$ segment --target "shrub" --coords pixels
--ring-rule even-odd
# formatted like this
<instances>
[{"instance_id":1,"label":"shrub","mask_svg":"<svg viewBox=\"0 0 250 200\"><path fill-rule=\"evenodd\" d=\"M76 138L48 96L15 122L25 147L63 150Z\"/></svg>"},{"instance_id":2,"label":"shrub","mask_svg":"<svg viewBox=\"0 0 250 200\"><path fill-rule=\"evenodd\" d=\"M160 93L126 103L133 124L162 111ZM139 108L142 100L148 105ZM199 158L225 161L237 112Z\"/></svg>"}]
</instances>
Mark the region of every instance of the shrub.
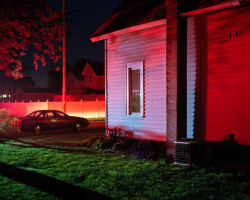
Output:
<instances>
[{"instance_id":1,"label":"shrub","mask_svg":"<svg viewBox=\"0 0 250 200\"><path fill-rule=\"evenodd\" d=\"M137 158L146 159L158 160L159 159L166 158L166 143L164 142L158 142L150 140L142 140L131 138L125 138L115 137L111 138L101 137L93 137L89 143L87 145L89 148L97 150L98 149L108 150L112 152L124 152L122 153L133 155L137 157Z\"/></svg>"},{"instance_id":2,"label":"shrub","mask_svg":"<svg viewBox=\"0 0 250 200\"><path fill-rule=\"evenodd\" d=\"M6 133L10 131L17 131L18 129L18 128L14 126L14 117L12 117L8 111L4 109L0 109L0 133Z\"/></svg>"}]
</instances>

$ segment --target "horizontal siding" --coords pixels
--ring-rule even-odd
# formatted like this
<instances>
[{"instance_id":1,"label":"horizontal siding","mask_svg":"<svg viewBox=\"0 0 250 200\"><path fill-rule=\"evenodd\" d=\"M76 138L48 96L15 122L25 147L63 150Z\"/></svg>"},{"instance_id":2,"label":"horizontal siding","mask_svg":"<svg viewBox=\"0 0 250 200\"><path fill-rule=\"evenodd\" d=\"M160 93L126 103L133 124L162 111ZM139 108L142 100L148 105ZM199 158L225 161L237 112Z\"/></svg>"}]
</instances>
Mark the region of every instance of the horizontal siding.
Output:
<instances>
[{"instance_id":1,"label":"horizontal siding","mask_svg":"<svg viewBox=\"0 0 250 200\"><path fill-rule=\"evenodd\" d=\"M236 141L241 144L250 145L250 126L248 125L250 117L250 80L249 82L250 72L249 58L250 52L250 6L246 7L238 7L224 11L217 12L188 18L187 45L187 60L188 90L187 99L188 103L187 108L189 118L187 120L188 125L187 129L191 133L196 126L201 126L201 130L205 132L203 134L207 140L220 141L228 138L228 133L234 133ZM205 38L202 43L206 45L206 53L202 50L201 38ZM206 100L201 102L201 109L197 109L196 100L199 103L202 98ZM200 30L206 24L206 35ZM196 117L206 115L201 121ZM199 79L200 75L204 79Z\"/></svg>"},{"instance_id":2,"label":"horizontal siding","mask_svg":"<svg viewBox=\"0 0 250 200\"><path fill-rule=\"evenodd\" d=\"M108 128L118 127L133 132L134 136L139 138L166 141L166 25L145 30L130 33L113 38L108 39L107 44L107 67L108 89L107 102L108 100ZM142 118L137 118L126 115L126 75L127 63L138 61L145 61L145 82L144 86L145 98L145 116Z\"/></svg>"}]
</instances>

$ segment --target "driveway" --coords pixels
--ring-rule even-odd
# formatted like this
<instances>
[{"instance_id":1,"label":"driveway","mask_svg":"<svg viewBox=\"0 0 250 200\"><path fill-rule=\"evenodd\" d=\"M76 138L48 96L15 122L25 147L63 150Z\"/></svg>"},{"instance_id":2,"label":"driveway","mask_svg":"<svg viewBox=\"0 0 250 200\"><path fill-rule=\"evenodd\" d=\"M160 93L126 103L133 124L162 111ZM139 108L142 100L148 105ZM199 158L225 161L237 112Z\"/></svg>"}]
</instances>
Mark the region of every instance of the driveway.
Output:
<instances>
[{"instance_id":1,"label":"driveway","mask_svg":"<svg viewBox=\"0 0 250 200\"><path fill-rule=\"evenodd\" d=\"M91 121L89 126L83 129L83 131L77 133L72 130L63 130L45 131L41 134L38 135L31 132L14 132L7 134L6 135L21 141L35 143L41 145L65 146L79 147L81 146L89 140L89 138L96 136L105 136L105 121Z\"/></svg>"}]
</instances>

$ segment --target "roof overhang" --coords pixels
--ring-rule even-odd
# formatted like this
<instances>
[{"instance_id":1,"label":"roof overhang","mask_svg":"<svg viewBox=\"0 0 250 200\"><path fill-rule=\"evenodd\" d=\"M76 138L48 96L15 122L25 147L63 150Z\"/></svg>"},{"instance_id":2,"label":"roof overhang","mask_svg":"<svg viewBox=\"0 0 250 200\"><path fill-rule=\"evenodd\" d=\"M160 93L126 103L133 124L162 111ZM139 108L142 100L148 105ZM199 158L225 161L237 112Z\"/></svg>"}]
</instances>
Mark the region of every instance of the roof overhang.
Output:
<instances>
[{"instance_id":1,"label":"roof overhang","mask_svg":"<svg viewBox=\"0 0 250 200\"><path fill-rule=\"evenodd\" d=\"M188 12L182 13L179 15L183 17L187 17L191 16L205 13L209 12L216 11L228 8L239 6L240 4L239 0L233 0L220 4L208 7L195 10L190 11Z\"/></svg>"},{"instance_id":2,"label":"roof overhang","mask_svg":"<svg viewBox=\"0 0 250 200\"><path fill-rule=\"evenodd\" d=\"M95 42L109 38L114 37L128 33L141 30L150 28L163 25L167 23L167 21L166 19L163 19L159 20L143 24L134 26L119 30L113 32L98 36L91 37L90 40L93 42Z\"/></svg>"}]
</instances>

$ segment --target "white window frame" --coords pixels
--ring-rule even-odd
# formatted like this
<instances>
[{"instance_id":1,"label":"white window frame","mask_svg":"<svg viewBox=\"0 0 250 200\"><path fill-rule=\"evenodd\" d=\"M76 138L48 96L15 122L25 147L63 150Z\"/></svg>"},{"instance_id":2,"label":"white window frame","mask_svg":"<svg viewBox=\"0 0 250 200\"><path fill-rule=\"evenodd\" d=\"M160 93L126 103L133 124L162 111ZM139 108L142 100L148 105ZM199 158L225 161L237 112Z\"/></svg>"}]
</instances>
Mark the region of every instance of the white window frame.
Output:
<instances>
[{"instance_id":1,"label":"white window frame","mask_svg":"<svg viewBox=\"0 0 250 200\"><path fill-rule=\"evenodd\" d=\"M143 117L144 115L144 61L141 61L137 62L127 63L127 103L127 116L136 117ZM140 112L138 113L131 113L130 110L130 90L130 76L129 78L130 74L129 71L130 69L135 70L140 70Z\"/></svg>"}]
</instances>

